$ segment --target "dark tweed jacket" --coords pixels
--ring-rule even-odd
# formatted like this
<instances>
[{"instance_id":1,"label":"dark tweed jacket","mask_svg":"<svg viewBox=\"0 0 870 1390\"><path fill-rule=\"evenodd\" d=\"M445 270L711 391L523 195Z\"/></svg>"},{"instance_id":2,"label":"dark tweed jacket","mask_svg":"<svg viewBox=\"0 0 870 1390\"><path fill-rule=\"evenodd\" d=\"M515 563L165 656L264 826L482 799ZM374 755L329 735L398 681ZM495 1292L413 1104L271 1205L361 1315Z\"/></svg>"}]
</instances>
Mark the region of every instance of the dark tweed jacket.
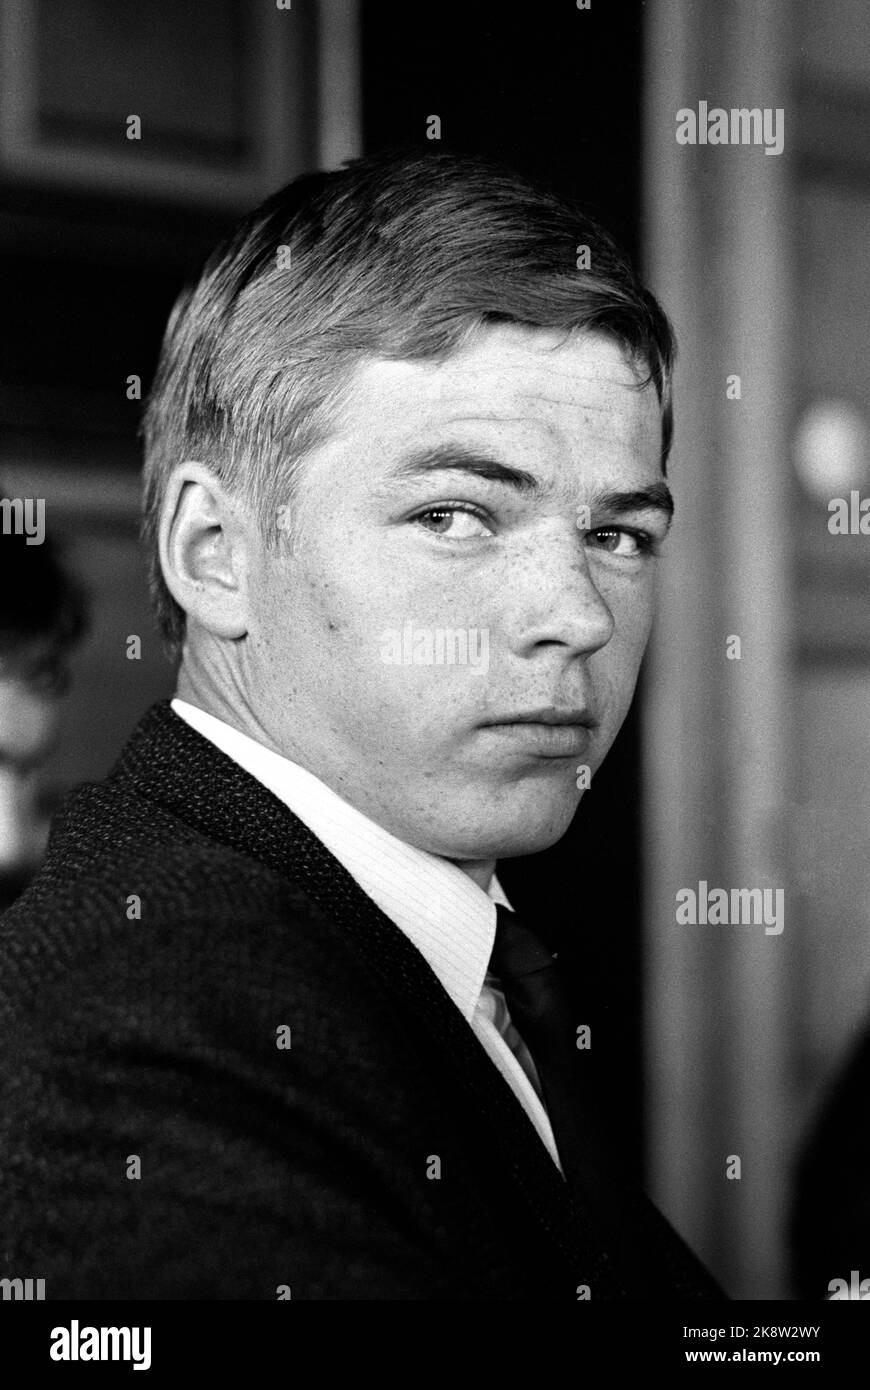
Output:
<instances>
[{"instance_id":1,"label":"dark tweed jacket","mask_svg":"<svg viewBox=\"0 0 870 1390\"><path fill-rule=\"evenodd\" d=\"M0 925L0 1277L46 1279L46 1298L149 1299L356 1299L576 1299L579 1284L591 1284L591 1298L624 1296L619 1277L594 1248L576 1205L520 1105L417 950L298 819L274 796L177 716L164 700L146 713L107 780L75 789L57 814L44 867ZM714 1283L646 1199L637 1198L636 1227L658 1273L649 1298L722 1297ZM281 1029L289 1029L290 1048L277 1046Z\"/></svg>"}]
</instances>

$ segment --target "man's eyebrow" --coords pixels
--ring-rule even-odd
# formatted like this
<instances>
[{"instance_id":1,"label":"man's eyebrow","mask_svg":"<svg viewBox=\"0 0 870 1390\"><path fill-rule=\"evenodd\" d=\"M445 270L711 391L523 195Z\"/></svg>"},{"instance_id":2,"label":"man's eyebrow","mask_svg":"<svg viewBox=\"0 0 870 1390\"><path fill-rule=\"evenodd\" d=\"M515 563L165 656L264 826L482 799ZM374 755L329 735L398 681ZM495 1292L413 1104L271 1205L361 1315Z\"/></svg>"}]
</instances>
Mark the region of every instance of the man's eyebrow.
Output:
<instances>
[{"instance_id":1,"label":"man's eyebrow","mask_svg":"<svg viewBox=\"0 0 870 1390\"><path fill-rule=\"evenodd\" d=\"M673 516L675 508L673 496L666 482L659 481L637 489L594 492L588 500L591 511L603 511L620 515L635 511L654 509L663 511L670 520Z\"/></svg>"},{"instance_id":2,"label":"man's eyebrow","mask_svg":"<svg viewBox=\"0 0 870 1390\"><path fill-rule=\"evenodd\" d=\"M485 480L500 483L526 495L540 494L543 490L540 480L532 473L503 463L481 451L457 445L442 445L422 449L406 456L390 475L390 480L403 480L416 478L435 471L458 471L473 474Z\"/></svg>"},{"instance_id":3,"label":"man's eyebrow","mask_svg":"<svg viewBox=\"0 0 870 1390\"><path fill-rule=\"evenodd\" d=\"M406 456L390 474L390 480L409 480L437 471L455 471L473 474L485 480L503 484L523 495L540 497L546 490L544 484L532 473L504 463L478 450L454 444L427 447ZM670 519L675 511L673 497L666 481L657 481L637 489L596 491L589 499L590 510L620 515L639 510L661 510Z\"/></svg>"}]
</instances>

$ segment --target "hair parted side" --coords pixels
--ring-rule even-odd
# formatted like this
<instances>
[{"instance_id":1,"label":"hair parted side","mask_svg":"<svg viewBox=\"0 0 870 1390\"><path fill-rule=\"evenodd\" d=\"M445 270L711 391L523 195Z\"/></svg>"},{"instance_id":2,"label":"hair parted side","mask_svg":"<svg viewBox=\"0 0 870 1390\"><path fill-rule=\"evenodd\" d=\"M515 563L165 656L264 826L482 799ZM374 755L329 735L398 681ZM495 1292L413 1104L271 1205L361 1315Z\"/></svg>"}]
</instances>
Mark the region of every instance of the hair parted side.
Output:
<instances>
[{"instance_id":1,"label":"hair parted side","mask_svg":"<svg viewBox=\"0 0 870 1390\"><path fill-rule=\"evenodd\" d=\"M145 448L142 535L147 551L149 584L161 633L170 652L177 653L183 641L186 617L163 581L157 542L159 516L170 471L185 458L196 458L253 511L265 546L279 544L299 462L329 432L330 416L354 367L365 359L439 360L458 350L475 330L496 322L606 334L617 340L640 373L639 387L653 382L662 407L662 463L665 467L672 436L671 380L675 347L669 320L606 231L571 203L503 166L471 155L399 151L353 161L339 171L307 175L295 180L250 213L210 256L197 283L183 292L171 313L142 426ZM579 246L589 247L589 269L577 269Z\"/></svg>"}]
</instances>

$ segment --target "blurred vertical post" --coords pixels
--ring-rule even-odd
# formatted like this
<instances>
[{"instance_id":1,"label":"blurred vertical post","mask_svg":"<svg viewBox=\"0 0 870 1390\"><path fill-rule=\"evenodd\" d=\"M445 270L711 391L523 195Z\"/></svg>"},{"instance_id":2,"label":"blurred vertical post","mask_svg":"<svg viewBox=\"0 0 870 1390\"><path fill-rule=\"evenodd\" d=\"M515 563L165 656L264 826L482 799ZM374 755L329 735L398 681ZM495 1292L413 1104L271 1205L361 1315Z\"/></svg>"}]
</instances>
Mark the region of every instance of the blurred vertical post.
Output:
<instances>
[{"instance_id":1,"label":"blurred vertical post","mask_svg":"<svg viewBox=\"0 0 870 1390\"><path fill-rule=\"evenodd\" d=\"M320 0L318 11L318 85L320 93L318 132L319 168L334 169L349 159L361 156L361 135L360 0Z\"/></svg>"},{"instance_id":2,"label":"blurred vertical post","mask_svg":"<svg viewBox=\"0 0 870 1390\"><path fill-rule=\"evenodd\" d=\"M782 1229L790 1140L787 1011L794 946L789 934L790 896L784 839L791 729L788 700L790 647L788 422L790 414L789 235L789 12L784 0L662 0L646 9L644 205L645 274L675 323L680 355L676 381L676 441L670 469L678 516L663 568L660 615L651 650L644 710L645 1012L648 1164L652 1194L736 1298L785 1297ZM676 922L676 893L704 882L712 888L784 888L785 928L776 936L758 925L681 925ZM762 145L682 145L676 140L677 111L708 107L784 109L785 147L770 156ZM740 660L726 659L727 638L740 637ZM740 1178L726 1176L730 1157L740 1158ZM725 393L732 377L740 376L739 399Z\"/></svg>"}]
</instances>

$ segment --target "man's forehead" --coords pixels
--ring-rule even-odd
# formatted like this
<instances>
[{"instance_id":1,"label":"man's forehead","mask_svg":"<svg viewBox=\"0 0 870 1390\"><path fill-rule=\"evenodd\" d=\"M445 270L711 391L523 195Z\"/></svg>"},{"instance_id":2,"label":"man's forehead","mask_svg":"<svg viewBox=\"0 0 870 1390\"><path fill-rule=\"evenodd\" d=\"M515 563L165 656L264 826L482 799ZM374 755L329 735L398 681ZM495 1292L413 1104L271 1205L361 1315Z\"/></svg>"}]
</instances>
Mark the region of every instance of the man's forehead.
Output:
<instances>
[{"instance_id":1,"label":"man's forehead","mask_svg":"<svg viewBox=\"0 0 870 1390\"><path fill-rule=\"evenodd\" d=\"M514 437L537 436L542 445L562 442L559 436L579 430L594 434L602 431L624 436L659 429L660 411L653 385L639 391L636 374L617 343L600 335L585 334L566 339L551 332L513 329L491 330L482 339L441 362L371 361L357 369L342 410L344 429L365 428L382 439L412 437L431 427Z\"/></svg>"}]
</instances>

